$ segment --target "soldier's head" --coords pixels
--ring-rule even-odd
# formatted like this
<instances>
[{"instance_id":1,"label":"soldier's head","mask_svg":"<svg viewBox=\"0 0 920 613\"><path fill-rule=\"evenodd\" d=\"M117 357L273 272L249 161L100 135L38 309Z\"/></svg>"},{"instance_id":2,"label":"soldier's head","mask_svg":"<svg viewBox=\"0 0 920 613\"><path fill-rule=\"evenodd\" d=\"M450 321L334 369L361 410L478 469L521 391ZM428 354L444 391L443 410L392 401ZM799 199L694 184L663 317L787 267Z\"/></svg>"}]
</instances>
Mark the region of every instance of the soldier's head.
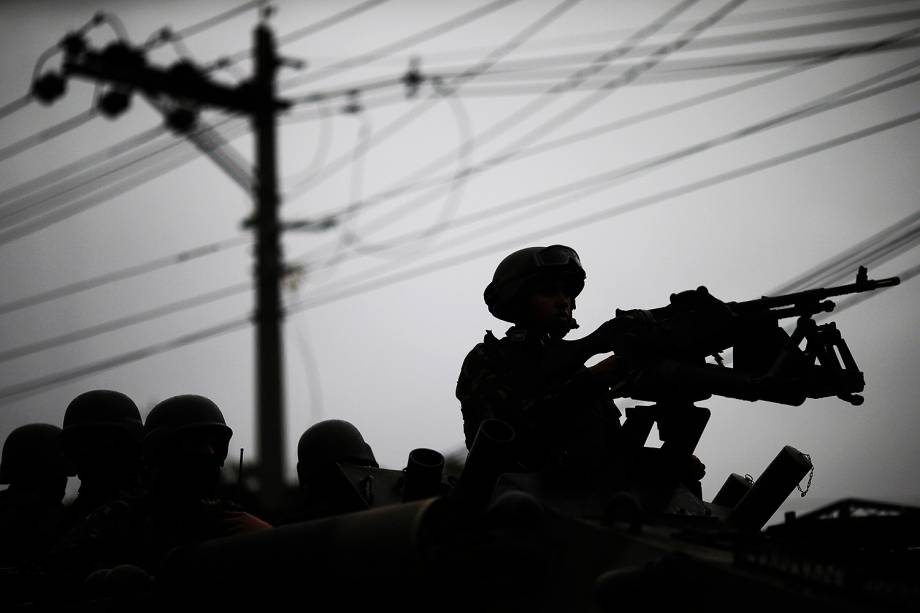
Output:
<instances>
[{"instance_id":1,"label":"soldier's head","mask_svg":"<svg viewBox=\"0 0 920 613\"><path fill-rule=\"evenodd\" d=\"M331 419L318 422L307 429L299 439L297 451L298 456L297 471L301 488L307 490L328 480L337 468L337 464L341 462L377 468L378 464L371 449L355 426L346 420Z\"/></svg>"},{"instance_id":2,"label":"soldier's head","mask_svg":"<svg viewBox=\"0 0 920 613\"><path fill-rule=\"evenodd\" d=\"M150 474L152 488L156 493L178 497L202 498L212 495L219 481L221 471L228 452L228 444L233 432L226 424L223 414L215 403L206 397L195 395L179 395L167 399L157 404L148 415L145 421L143 447L144 459Z\"/></svg>"},{"instance_id":3,"label":"soldier's head","mask_svg":"<svg viewBox=\"0 0 920 613\"><path fill-rule=\"evenodd\" d=\"M21 426L13 430L4 442L0 462L0 484L8 484L11 489L37 503L57 504L61 502L65 493L67 478L75 473L62 453L61 436L61 428L50 424L35 423Z\"/></svg>"},{"instance_id":4,"label":"soldier's head","mask_svg":"<svg viewBox=\"0 0 920 613\"><path fill-rule=\"evenodd\" d=\"M65 454L75 467L82 485L117 485L137 478L140 467L140 444L143 427L139 411L135 403L127 395L111 390L93 390L75 397L67 407L63 422L62 442Z\"/></svg>"},{"instance_id":5,"label":"soldier's head","mask_svg":"<svg viewBox=\"0 0 920 613\"><path fill-rule=\"evenodd\" d=\"M538 329L559 337L578 326L571 315L576 306L575 299L584 287L586 275L577 253L572 248L561 245L552 245L547 247L530 247L513 252L499 263L491 281L484 291L484 298L490 312L499 319L525 327Z\"/></svg>"}]
</instances>

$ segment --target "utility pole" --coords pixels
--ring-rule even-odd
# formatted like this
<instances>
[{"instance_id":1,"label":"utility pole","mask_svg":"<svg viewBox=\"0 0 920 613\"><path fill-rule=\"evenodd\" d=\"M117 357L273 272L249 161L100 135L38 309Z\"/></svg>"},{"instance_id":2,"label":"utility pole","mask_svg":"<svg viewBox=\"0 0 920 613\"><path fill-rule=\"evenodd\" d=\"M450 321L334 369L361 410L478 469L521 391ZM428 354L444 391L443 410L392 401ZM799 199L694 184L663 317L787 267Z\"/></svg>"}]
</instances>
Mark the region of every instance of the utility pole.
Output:
<instances>
[{"instance_id":1,"label":"utility pole","mask_svg":"<svg viewBox=\"0 0 920 613\"><path fill-rule=\"evenodd\" d=\"M255 74L253 83L257 105L252 118L255 133L256 187L257 202L256 207L257 299L256 303L257 365L257 394L259 410L258 431L259 454L262 467L261 481L263 503L276 510L282 504L284 469L284 400L281 322L283 315L281 306L280 285L282 278L282 266L278 212L279 199L277 185L276 142L275 76L279 63L272 33L264 23L255 29Z\"/></svg>"},{"instance_id":2,"label":"utility pole","mask_svg":"<svg viewBox=\"0 0 920 613\"><path fill-rule=\"evenodd\" d=\"M278 114L291 104L276 97L276 73L283 60L277 55L273 34L263 21L254 30L254 55L255 73L252 79L233 87L213 81L204 70L185 59L165 68L148 65L144 49L131 46L123 39L110 44L100 51L90 49L82 30L68 34L59 44L64 56L61 72L46 71L33 85L32 94L46 105L65 93L67 77L74 76L105 85L106 89L98 98L99 111L112 119L128 109L133 92L140 93L164 113L167 124L177 132L188 133L196 128L200 108L207 106L249 115L255 134L255 211L246 224L254 227L256 239L256 393L261 495L263 504L270 510L277 510L283 501L285 468L284 455L285 448L283 366L281 324L283 318L280 287L283 271L281 252L276 152L276 126Z\"/></svg>"}]
</instances>

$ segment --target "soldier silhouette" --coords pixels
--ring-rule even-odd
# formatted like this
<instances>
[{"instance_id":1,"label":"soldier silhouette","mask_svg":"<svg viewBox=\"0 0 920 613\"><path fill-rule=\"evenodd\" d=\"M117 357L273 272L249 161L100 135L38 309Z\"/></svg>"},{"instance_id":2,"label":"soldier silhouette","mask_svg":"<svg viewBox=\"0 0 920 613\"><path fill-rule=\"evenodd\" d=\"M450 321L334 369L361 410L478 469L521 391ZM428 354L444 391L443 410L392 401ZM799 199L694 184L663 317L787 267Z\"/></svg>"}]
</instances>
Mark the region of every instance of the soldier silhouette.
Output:
<instances>
[{"instance_id":1,"label":"soldier silhouette","mask_svg":"<svg viewBox=\"0 0 920 613\"><path fill-rule=\"evenodd\" d=\"M584 492L601 492L600 502L617 489L635 489L635 479L644 479L650 464L652 472L675 471L678 478L692 482L702 477L703 465L693 456L689 465L673 467L651 448L636 449L630 429L620 425L620 412L612 400L628 395L636 371L622 356L611 355L587 368L584 362L599 354L610 353L623 332L615 318L607 321L587 336L572 344L562 339L578 326L572 315L587 276L576 250L560 244L545 247L530 247L513 252L500 262L483 294L490 313L512 325L500 340L488 330L482 343L475 346L464 359L455 393L461 404L467 449L471 448L480 425L488 418L498 418L514 428L514 459L519 470L543 473L545 482Z\"/></svg>"},{"instance_id":2,"label":"soldier silhouette","mask_svg":"<svg viewBox=\"0 0 920 613\"><path fill-rule=\"evenodd\" d=\"M94 571L126 564L137 566L155 577L160 571L169 553L177 548L216 538L269 529L268 523L246 512L234 503L214 497L232 433L217 405L209 399L198 395L180 395L162 401L151 410L144 424L143 455L147 476L147 489L130 492L99 507L65 536L52 552L49 564L52 573L66 582L81 581Z\"/></svg>"},{"instance_id":3,"label":"soldier silhouette","mask_svg":"<svg viewBox=\"0 0 920 613\"><path fill-rule=\"evenodd\" d=\"M124 394L116 391L99 389L86 392L73 399L66 410L63 422L62 440L65 454L75 467L80 483L78 495L69 508L70 522L76 524L101 505L126 492L140 487L141 475L141 441L143 434L143 426L139 410L133 400Z\"/></svg>"},{"instance_id":4,"label":"soldier silhouette","mask_svg":"<svg viewBox=\"0 0 920 613\"><path fill-rule=\"evenodd\" d=\"M0 463L0 484L8 484L8 488L0 493L0 566L9 567L24 565L35 561L45 554L65 529L65 515L62 503L68 478L74 474L72 468L63 456L61 446L61 428L50 424L35 423L18 427L12 431L4 443Z\"/></svg>"},{"instance_id":5,"label":"soldier silhouette","mask_svg":"<svg viewBox=\"0 0 920 613\"><path fill-rule=\"evenodd\" d=\"M582 469L600 462L615 443L621 414L614 403L611 387L623 383L624 366L618 357L610 356L589 368L584 366L584 359L554 359L563 353L562 338L578 325L573 317L577 297L584 287L586 275L575 249L560 244L547 247L530 247L516 251L501 261L484 293L485 301L492 315L512 324L502 339L497 339L490 330L465 358L457 383L456 396L460 400L467 448L471 447L480 424L487 418L499 418L513 427L516 437L516 460L525 471L568 466ZM599 346L597 354L607 348Z\"/></svg>"},{"instance_id":6,"label":"soldier silhouette","mask_svg":"<svg viewBox=\"0 0 920 613\"><path fill-rule=\"evenodd\" d=\"M331 419L319 422L306 429L299 439L297 451L298 456L297 471L300 490L304 504L294 512L294 521L303 521L365 509L364 502L339 469L339 463L348 463L360 466L379 468L372 450L356 427L348 421Z\"/></svg>"}]
</instances>

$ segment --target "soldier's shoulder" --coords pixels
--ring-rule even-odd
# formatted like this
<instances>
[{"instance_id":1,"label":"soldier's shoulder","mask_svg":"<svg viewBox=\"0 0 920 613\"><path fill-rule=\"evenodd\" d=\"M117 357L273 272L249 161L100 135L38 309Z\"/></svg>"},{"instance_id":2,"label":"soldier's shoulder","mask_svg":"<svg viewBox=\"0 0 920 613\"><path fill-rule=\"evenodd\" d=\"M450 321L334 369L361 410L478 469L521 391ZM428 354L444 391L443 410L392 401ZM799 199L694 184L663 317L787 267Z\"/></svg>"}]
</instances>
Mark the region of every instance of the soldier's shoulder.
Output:
<instances>
[{"instance_id":1,"label":"soldier's shoulder","mask_svg":"<svg viewBox=\"0 0 920 613\"><path fill-rule=\"evenodd\" d=\"M464 364L468 365L496 359L501 357L502 351L502 341L495 337L491 330L487 330L482 342L476 344L467 354L464 360Z\"/></svg>"}]
</instances>

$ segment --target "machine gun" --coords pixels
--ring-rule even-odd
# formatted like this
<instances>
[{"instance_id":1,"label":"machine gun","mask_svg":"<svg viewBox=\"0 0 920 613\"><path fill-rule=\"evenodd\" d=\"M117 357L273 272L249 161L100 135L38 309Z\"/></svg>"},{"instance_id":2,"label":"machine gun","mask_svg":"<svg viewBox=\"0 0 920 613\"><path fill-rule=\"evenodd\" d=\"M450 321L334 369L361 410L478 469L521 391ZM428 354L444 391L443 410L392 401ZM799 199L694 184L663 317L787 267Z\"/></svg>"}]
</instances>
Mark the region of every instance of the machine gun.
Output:
<instances>
[{"instance_id":1,"label":"machine gun","mask_svg":"<svg viewBox=\"0 0 920 613\"><path fill-rule=\"evenodd\" d=\"M715 395L752 401L763 400L797 406L809 398L837 397L857 406L863 402L864 376L834 322L819 325L813 318L836 308L830 298L895 286L901 281L896 277L870 281L865 267L859 269L855 283L739 302L724 302L712 296L705 287L672 294L668 306L647 310L616 310L616 316L583 339L564 342L556 364L544 365L550 369L574 359L582 363L593 355L613 351L627 362L631 373L615 391L618 395L654 404L627 408L623 434L637 447L642 447L656 422L663 448L674 459L692 454L708 422L710 411L694 404ZM791 335L779 324L788 318L797 318ZM730 348L733 352L732 366L726 366L720 354ZM802 473L781 482L792 489ZM788 491L772 497L781 502Z\"/></svg>"},{"instance_id":2,"label":"machine gun","mask_svg":"<svg viewBox=\"0 0 920 613\"><path fill-rule=\"evenodd\" d=\"M615 318L583 339L567 342L566 359L585 357L610 350L627 359L636 374L623 394L636 399L655 401L697 401L716 395L753 401L764 400L798 406L808 398L836 396L853 404L861 404L864 377L834 322L818 325L813 318L817 314L832 311L835 307L832 297L877 290L899 284L898 277L870 280L865 267L860 267L855 283L739 302L724 302L712 296L705 287L672 294L669 305L649 310L617 310ZM789 335L780 324L783 319L797 317L794 331ZM721 352L733 349L733 363L730 368L723 363Z\"/></svg>"}]
</instances>

